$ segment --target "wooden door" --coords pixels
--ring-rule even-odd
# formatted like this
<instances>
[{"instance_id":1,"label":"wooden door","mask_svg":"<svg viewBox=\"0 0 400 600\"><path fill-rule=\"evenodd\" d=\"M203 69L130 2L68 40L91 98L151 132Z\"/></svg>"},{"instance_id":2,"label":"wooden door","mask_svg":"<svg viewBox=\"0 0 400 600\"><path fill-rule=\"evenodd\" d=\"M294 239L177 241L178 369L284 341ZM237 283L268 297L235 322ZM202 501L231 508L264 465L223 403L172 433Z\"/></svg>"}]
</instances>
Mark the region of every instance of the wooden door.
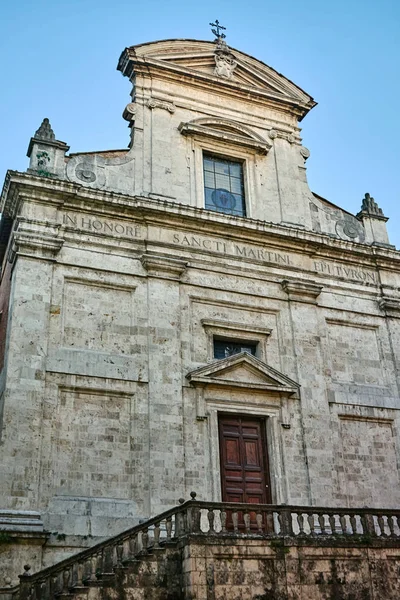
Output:
<instances>
[{"instance_id":1,"label":"wooden door","mask_svg":"<svg viewBox=\"0 0 400 600\"><path fill-rule=\"evenodd\" d=\"M226 502L237 502L257 504L271 503L271 498L265 430L265 419L260 419L225 415L221 415L219 419L220 452L221 466L222 500Z\"/></svg>"}]
</instances>

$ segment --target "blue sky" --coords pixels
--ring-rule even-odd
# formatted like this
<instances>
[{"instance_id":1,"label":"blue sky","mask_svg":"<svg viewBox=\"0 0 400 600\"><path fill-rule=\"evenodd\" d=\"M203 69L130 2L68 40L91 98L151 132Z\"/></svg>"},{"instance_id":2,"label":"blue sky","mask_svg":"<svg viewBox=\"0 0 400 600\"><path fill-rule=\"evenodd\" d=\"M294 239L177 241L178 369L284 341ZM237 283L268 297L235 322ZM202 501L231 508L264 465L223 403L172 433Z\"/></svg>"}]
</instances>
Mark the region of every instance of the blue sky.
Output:
<instances>
[{"instance_id":1,"label":"blue sky","mask_svg":"<svg viewBox=\"0 0 400 600\"><path fill-rule=\"evenodd\" d=\"M213 40L208 23L218 18L226 27L228 44L258 58L285 75L314 97L318 104L303 121L303 143L312 151L308 163L308 179L312 190L352 212L358 212L365 192L370 192L390 219L388 225L391 241L400 248L400 215L399 152L400 122L397 105L400 94L400 0L315 0L215 1L146 0L142 2L90 0L37 0L3 3L0 12L2 31L0 42L2 89L0 96L0 128L1 134L0 179L8 169L26 170L28 162L26 152L30 138L45 116L49 117L57 138L67 142L73 152L127 147L129 129L120 114L129 100L130 84L116 69L118 58L124 47L147 41L176 37Z\"/></svg>"}]
</instances>

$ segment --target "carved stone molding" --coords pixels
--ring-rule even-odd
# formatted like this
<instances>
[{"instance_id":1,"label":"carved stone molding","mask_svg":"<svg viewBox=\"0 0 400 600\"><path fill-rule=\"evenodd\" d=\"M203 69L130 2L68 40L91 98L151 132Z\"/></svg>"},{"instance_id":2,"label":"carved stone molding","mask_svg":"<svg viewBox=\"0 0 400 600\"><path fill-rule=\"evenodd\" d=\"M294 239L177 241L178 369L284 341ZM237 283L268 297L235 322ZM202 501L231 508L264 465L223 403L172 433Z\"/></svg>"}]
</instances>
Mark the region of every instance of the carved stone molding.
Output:
<instances>
[{"instance_id":1,"label":"carved stone molding","mask_svg":"<svg viewBox=\"0 0 400 600\"><path fill-rule=\"evenodd\" d=\"M155 98L151 98L146 103L147 107L151 109L158 108L166 110L172 114L176 111L176 108L175 104L157 99Z\"/></svg>"},{"instance_id":2,"label":"carved stone molding","mask_svg":"<svg viewBox=\"0 0 400 600\"><path fill-rule=\"evenodd\" d=\"M230 390L232 394L248 395L249 391L260 394L267 394L270 401L280 407L282 398L288 398L299 399L300 385L264 362L246 352L238 354L219 360L190 372L186 376L191 386L196 389L197 420L204 420L207 416L207 401L205 394L207 388L225 390Z\"/></svg>"},{"instance_id":3,"label":"carved stone molding","mask_svg":"<svg viewBox=\"0 0 400 600\"><path fill-rule=\"evenodd\" d=\"M387 316L398 318L400 318L400 299L385 296L378 300L379 306L381 310L385 312Z\"/></svg>"},{"instance_id":4,"label":"carved stone molding","mask_svg":"<svg viewBox=\"0 0 400 600\"><path fill-rule=\"evenodd\" d=\"M186 123L181 123L178 128L182 135L191 136L213 140L222 141L253 150L261 154L267 154L272 146L269 142L258 137L245 134L250 130L239 125L236 132L233 127L230 127L230 131L222 129L219 125L224 121L215 119L217 127L210 123L203 123L198 120Z\"/></svg>"},{"instance_id":5,"label":"carved stone molding","mask_svg":"<svg viewBox=\"0 0 400 600\"><path fill-rule=\"evenodd\" d=\"M175 280L179 280L186 269L188 264L186 261L171 258L166 256L153 254L146 254L141 257L141 263L150 276L167 279Z\"/></svg>"},{"instance_id":6,"label":"carved stone molding","mask_svg":"<svg viewBox=\"0 0 400 600\"><path fill-rule=\"evenodd\" d=\"M281 283L283 289L288 295L290 300L293 301L303 302L317 304L317 299L321 292L324 286L319 285L314 282L307 282L300 280L283 280Z\"/></svg>"},{"instance_id":7,"label":"carved stone molding","mask_svg":"<svg viewBox=\"0 0 400 600\"><path fill-rule=\"evenodd\" d=\"M15 232L13 238L8 257L9 262L14 262L16 256L27 256L40 258L48 260L56 260L57 255L63 246L64 240L61 238L50 236L46 236L25 232Z\"/></svg>"}]
</instances>

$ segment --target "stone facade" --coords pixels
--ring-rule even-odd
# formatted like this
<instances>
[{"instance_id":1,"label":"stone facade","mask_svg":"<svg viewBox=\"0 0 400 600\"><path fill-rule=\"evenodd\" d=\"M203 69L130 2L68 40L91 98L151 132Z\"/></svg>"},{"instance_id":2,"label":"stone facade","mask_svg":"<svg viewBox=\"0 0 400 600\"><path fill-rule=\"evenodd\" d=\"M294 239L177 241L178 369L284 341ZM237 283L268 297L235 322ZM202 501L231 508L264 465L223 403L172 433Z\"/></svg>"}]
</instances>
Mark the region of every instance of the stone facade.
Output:
<instances>
[{"instance_id":1,"label":"stone facade","mask_svg":"<svg viewBox=\"0 0 400 600\"><path fill-rule=\"evenodd\" d=\"M399 441L400 255L388 242L384 215L368 194L356 217L309 191L304 164L310 153L301 143L299 122L316 103L300 88L258 60L218 43L171 39L125 49L117 68L133 82L132 100L123 112L131 131L130 149L67 155L68 145L57 140L47 120L38 130L29 145L30 166L27 173L8 172L3 192L0 243L3 255L0 346L4 355L0 394L1 465L0 506L12 511L38 511L49 536L41 561L44 567L64 552L119 531L173 505L194 488L202 500L222 501L219 416L248 415L262 422L270 477L270 499L277 504L394 507L399 506ZM237 160L242 167L246 217L204 209L203 155ZM214 340L252 344L254 355L243 352L215 361Z\"/></svg>"}]
</instances>

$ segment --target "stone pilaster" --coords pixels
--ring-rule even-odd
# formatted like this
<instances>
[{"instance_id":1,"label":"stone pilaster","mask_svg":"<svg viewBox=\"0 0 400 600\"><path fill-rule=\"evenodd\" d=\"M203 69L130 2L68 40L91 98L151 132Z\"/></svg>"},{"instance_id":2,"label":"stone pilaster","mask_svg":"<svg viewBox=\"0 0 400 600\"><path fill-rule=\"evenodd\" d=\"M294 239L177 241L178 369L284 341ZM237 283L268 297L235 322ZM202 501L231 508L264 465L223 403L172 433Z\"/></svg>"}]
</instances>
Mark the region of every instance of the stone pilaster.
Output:
<instances>
[{"instance_id":1,"label":"stone pilaster","mask_svg":"<svg viewBox=\"0 0 400 600\"><path fill-rule=\"evenodd\" d=\"M327 505L332 504L332 474L334 458L329 438L330 416L326 393L326 385L324 377L324 359L321 347L321 325L318 312L317 299L323 288L314 282L299 280L284 280L281 285L288 295L288 308L290 315L293 339L293 346L296 355L297 375L298 382L301 386L301 403L302 421L305 451L308 466L309 486L310 493L309 500L310 504Z\"/></svg>"},{"instance_id":2,"label":"stone pilaster","mask_svg":"<svg viewBox=\"0 0 400 600\"><path fill-rule=\"evenodd\" d=\"M154 514L175 504L184 491L184 454L182 393L180 323L180 278L186 267L186 262L165 256L147 254L142 257L142 263L148 274L147 298L148 310L148 340L149 402L148 409L150 460L149 479L150 513Z\"/></svg>"}]
</instances>

